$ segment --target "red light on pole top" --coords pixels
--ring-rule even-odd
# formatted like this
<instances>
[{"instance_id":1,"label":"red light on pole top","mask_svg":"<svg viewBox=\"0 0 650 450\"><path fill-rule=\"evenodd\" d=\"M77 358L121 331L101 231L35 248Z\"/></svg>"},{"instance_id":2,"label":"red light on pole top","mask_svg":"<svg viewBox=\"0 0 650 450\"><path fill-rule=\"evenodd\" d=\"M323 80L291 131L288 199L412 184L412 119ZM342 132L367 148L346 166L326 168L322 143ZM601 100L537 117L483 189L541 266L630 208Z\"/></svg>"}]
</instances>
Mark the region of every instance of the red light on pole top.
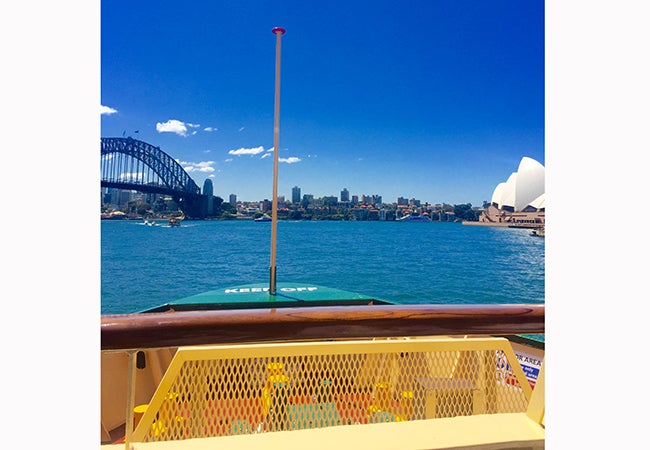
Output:
<instances>
[{"instance_id":1,"label":"red light on pole top","mask_svg":"<svg viewBox=\"0 0 650 450\"><path fill-rule=\"evenodd\" d=\"M286 33L286 31L284 28L280 27L275 27L272 29L272 33L276 34L281 34L281 35Z\"/></svg>"}]
</instances>

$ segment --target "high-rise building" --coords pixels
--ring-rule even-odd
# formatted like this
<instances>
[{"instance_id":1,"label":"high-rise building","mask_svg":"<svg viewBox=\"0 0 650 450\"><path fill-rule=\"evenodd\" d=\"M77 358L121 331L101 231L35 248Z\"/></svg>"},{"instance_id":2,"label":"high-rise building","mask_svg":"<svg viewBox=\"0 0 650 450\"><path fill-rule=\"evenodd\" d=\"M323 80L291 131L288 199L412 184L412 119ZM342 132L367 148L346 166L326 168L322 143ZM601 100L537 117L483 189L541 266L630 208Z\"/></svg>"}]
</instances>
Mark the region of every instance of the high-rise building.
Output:
<instances>
[{"instance_id":1,"label":"high-rise building","mask_svg":"<svg viewBox=\"0 0 650 450\"><path fill-rule=\"evenodd\" d=\"M352 195L352 202L353 204L357 204L359 201L358 195Z\"/></svg>"},{"instance_id":2,"label":"high-rise building","mask_svg":"<svg viewBox=\"0 0 650 450\"><path fill-rule=\"evenodd\" d=\"M338 200L336 196L327 196L323 197L323 202L325 206L336 206L338 202Z\"/></svg>"},{"instance_id":3,"label":"high-rise building","mask_svg":"<svg viewBox=\"0 0 650 450\"><path fill-rule=\"evenodd\" d=\"M211 179L207 178L204 182L202 191L203 195L207 197L207 215L213 215L214 211L213 192L213 184Z\"/></svg>"},{"instance_id":4,"label":"high-rise building","mask_svg":"<svg viewBox=\"0 0 650 450\"><path fill-rule=\"evenodd\" d=\"M264 199L259 205L259 209L263 212L267 212L272 210L272 201L268 200L269 199Z\"/></svg>"},{"instance_id":5,"label":"high-rise building","mask_svg":"<svg viewBox=\"0 0 650 450\"><path fill-rule=\"evenodd\" d=\"M229 197L229 203L234 206L237 202L237 198L236 194L230 194Z\"/></svg>"},{"instance_id":6,"label":"high-rise building","mask_svg":"<svg viewBox=\"0 0 650 450\"><path fill-rule=\"evenodd\" d=\"M302 202L301 203L303 208L306 208L309 204L313 203L314 199L313 195L311 194L304 194L302 198Z\"/></svg>"},{"instance_id":7,"label":"high-rise building","mask_svg":"<svg viewBox=\"0 0 650 450\"><path fill-rule=\"evenodd\" d=\"M300 187L296 186L295 185L292 189L292 203L296 204L300 202L301 200L301 191Z\"/></svg>"},{"instance_id":8,"label":"high-rise building","mask_svg":"<svg viewBox=\"0 0 650 450\"><path fill-rule=\"evenodd\" d=\"M348 202L350 201L349 192L346 187L341 192L340 194L341 202Z\"/></svg>"}]
</instances>

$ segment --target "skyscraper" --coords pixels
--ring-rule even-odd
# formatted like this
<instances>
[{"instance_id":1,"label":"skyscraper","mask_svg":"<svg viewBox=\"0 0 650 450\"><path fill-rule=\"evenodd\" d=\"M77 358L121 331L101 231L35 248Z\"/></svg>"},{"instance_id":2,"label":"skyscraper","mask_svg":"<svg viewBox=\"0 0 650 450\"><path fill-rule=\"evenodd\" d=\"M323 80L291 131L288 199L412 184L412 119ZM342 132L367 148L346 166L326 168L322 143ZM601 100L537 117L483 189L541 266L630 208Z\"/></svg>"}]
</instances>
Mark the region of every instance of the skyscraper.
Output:
<instances>
[{"instance_id":1,"label":"skyscraper","mask_svg":"<svg viewBox=\"0 0 650 450\"><path fill-rule=\"evenodd\" d=\"M212 180L208 178L204 181L202 194L207 197L207 215L211 215L214 213L213 204L213 187Z\"/></svg>"},{"instance_id":2,"label":"skyscraper","mask_svg":"<svg viewBox=\"0 0 650 450\"><path fill-rule=\"evenodd\" d=\"M237 198L236 194L230 194L229 199L229 203L234 206L237 202Z\"/></svg>"},{"instance_id":3,"label":"skyscraper","mask_svg":"<svg viewBox=\"0 0 650 450\"><path fill-rule=\"evenodd\" d=\"M346 187L341 192L340 194L341 202L349 202L350 198L349 196L349 192Z\"/></svg>"},{"instance_id":4,"label":"skyscraper","mask_svg":"<svg viewBox=\"0 0 650 450\"><path fill-rule=\"evenodd\" d=\"M296 204L300 202L301 200L301 190L298 186L294 186L292 189L292 203Z\"/></svg>"}]
</instances>

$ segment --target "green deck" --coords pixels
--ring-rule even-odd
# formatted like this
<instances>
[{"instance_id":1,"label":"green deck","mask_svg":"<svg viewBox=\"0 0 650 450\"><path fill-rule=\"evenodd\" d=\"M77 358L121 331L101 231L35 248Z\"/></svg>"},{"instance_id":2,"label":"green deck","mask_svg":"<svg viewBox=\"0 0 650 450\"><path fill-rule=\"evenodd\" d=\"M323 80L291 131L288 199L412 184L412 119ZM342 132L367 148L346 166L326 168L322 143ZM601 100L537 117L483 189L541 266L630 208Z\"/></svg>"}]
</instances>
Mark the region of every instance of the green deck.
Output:
<instances>
[{"instance_id":1,"label":"green deck","mask_svg":"<svg viewBox=\"0 0 650 450\"><path fill-rule=\"evenodd\" d=\"M276 284L276 296L270 295L268 284L258 283L233 286L205 292L177 300L139 312L144 313L170 311L168 310L180 311L254 309L277 308L320 306L348 306L373 304L378 305L396 305L397 303L358 293L314 284L281 282ZM538 348L544 349L544 334L523 334L514 336L504 336L515 341Z\"/></svg>"},{"instance_id":2,"label":"green deck","mask_svg":"<svg viewBox=\"0 0 650 450\"><path fill-rule=\"evenodd\" d=\"M376 304L391 304L391 302L362 294L313 284L299 283L276 283L276 295L269 295L269 285L261 283L229 287L205 292L174 301L161 306L140 312L160 312L172 309L176 311L203 310L271 308L288 307L361 305Z\"/></svg>"}]
</instances>

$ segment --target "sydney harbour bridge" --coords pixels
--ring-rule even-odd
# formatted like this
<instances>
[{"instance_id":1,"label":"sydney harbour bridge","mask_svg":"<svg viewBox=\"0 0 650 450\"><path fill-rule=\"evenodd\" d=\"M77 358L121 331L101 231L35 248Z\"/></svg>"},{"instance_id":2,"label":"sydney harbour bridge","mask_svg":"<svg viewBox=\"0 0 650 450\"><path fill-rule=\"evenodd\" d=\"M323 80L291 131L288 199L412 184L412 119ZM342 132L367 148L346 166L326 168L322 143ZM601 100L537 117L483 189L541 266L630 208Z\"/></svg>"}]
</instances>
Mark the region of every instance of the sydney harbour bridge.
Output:
<instances>
[{"instance_id":1,"label":"sydney harbour bridge","mask_svg":"<svg viewBox=\"0 0 650 450\"><path fill-rule=\"evenodd\" d=\"M101 138L101 187L113 188L165 195L169 195L188 218L205 218L208 199L206 195L202 195L199 187L191 178L178 162L157 147L142 141L128 137L126 138Z\"/></svg>"}]
</instances>

